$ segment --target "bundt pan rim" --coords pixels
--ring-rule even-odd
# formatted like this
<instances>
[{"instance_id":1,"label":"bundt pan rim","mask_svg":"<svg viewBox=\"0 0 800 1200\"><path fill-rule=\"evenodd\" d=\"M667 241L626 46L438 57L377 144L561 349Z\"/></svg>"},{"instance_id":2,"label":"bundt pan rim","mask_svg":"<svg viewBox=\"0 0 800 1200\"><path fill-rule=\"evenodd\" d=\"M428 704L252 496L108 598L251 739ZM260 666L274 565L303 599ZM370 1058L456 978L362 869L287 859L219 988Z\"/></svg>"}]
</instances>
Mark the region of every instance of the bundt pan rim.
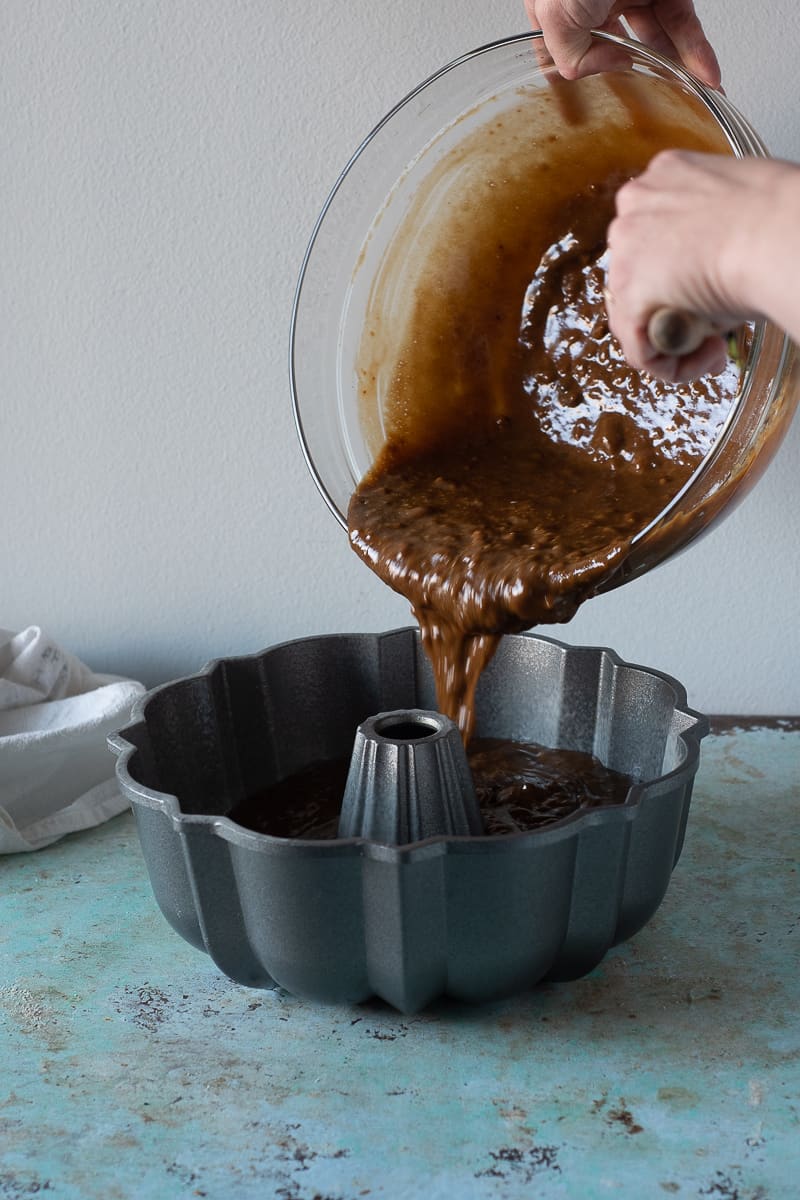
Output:
<instances>
[{"instance_id":1,"label":"bundt pan rim","mask_svg":"<svg viewBox=\"0 0 800 1200\"><path fill-rule=\"evenodd\" d=\"M613 649L602 645L575 645L532 631L507 636L511 640L523 638L545 643L568 655L604 656L615 672L622 667L661 679L674 693L673 713L686 718L688 724L676 734L683 751L683 760L668 773L631 785L622 804L578 810L535 829L499 835L441 835L395 846L361 837L323 839L282 837L249 829L223 814L184 813L179 796L144 785L131 774L130 763L140 748L134 738L147 727L147 709L158 696L199 679L208 679L228 665L258 661L295 646L352 638L377 641L406 633L418 634L414 626L400 626L387 631L331 633L288 639L254 652L215 657L198 669L155 686L135 700L128 723L107 739L109 747L116 755L115 774L125 796L169 816L174 827L201 827L211 830L225 841L265 853L274 852L324 856L333 853L373 857L381 861L404 861L449 852L508 852L527 843L558 842L586 827L613 820L632 820L653 791L669 791L680 785L683 774L693 780L699 765L700 743L709 731L708 717L689 706L685 685L666 672L624 659Z\"/></svg>"}]
</instances>

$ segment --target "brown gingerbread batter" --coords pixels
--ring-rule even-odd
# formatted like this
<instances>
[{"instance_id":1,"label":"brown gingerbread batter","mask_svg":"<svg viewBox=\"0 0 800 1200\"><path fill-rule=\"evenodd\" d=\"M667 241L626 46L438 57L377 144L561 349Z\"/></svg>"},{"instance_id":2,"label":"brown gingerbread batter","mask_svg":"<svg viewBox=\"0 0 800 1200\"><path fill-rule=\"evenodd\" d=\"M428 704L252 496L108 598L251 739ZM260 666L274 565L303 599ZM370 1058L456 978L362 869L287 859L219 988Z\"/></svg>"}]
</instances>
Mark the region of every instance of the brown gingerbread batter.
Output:
<instances>
[{"instance_id":1,"label":"brown gingerbread batter","mask_svg":"<svg viewBox=\"0 0 800 1200\"><path fill-rule=\"evenodd\" d=\"M511 743L501 739L475 739L467 753L486 836L504 836L543 827L581 810L623 803L633 781L627 776L610 770L589 754L566 750L547 749L533 744ZM349 758L314 763L236 806L228 815L240 825L271 836L323 840L336 838L343 794L349 766Z\"/></svg>"},{"instance_id":2,"label":"brown gingerbread batter","mask_svg":"<svg viewBox=\"0 0 800 1200\"><path fill-rule=\"evenodd\" d=\"M683 386L665 384L629 367L607 325L603 293L606 257L605 235L619 184L640 172L656 151L667 146L725 151L721 136L696 102L659 82L622 74L519 93L515 106L465 138L426 179L391 245L373 292L359 366L366 425L380 408L384 443L352 498L348 515L351 546L383 580L409 599L435 672L439 708L458 722L466 743L472 730L475 687L502 634L569 619L624 563L633 539L664 509L687 481L717 437L737 390L737 371Z\"/></svg>"}]
</instances>

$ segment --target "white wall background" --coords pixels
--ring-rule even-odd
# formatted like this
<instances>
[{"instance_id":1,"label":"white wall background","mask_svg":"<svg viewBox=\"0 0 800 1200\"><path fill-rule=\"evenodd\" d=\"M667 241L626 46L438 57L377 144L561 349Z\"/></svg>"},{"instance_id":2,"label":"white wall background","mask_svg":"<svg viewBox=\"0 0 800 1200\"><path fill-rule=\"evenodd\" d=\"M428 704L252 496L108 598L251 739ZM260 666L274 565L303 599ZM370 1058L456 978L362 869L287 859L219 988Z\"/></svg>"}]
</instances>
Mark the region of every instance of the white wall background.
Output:
<instances>
[{"instance_id":1,"label":"white wall background","mask_svg":"<svg viewBox=\"0 0 800 1200\"><path fill-rule=\"evenodd\" d=\"M131 675L149 684L197 669L208 659L314 633L387 628L408 623L408 609L357 560L306 473L291 415L286 361L289 317L296 276L314 220L337 174L364 134L413 85L462 51L526 27L521 0L406 0L400 4L225 0L4 0L0 22L0 240L0 378L3 398L0 450L0 627L42 626L96 669ZM625 657L673 672L687 684L692 703L710 712L800 713L800 526L800 426L797 421L773 467L744 506L695 549L637 582L590 603L573 623L554 632L570 641L610 644ZM727 91L778 155L800 159L796 90L800 13L789 1L699 0L701 14L721 58Z\"/></svg>"}]
</instances>

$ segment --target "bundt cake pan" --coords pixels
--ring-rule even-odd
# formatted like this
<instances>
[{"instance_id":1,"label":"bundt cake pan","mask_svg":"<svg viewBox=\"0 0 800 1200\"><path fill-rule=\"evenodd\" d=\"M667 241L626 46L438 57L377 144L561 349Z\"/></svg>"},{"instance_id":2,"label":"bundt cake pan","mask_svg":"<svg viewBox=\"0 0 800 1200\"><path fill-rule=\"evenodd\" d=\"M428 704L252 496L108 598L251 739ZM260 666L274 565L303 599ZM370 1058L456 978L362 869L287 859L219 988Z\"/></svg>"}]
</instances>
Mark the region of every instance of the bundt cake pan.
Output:
<instances>
[{"instance_id":1,"label":"bundt cake pan","mask_svg":"<svg viewBox=\"0 0 800 1200\"><path fill-rule=\"evenodd\" d=\"M376 995L408 1014L443 996L476 1003L533 987L539 980L574 980L596 966L610 947L634 935L655 914L680 853L706 719L687 707L684 687L664 673L623 662L608 648L569 646L537 634L506 636L478 686L476 733L589 752L637 780L622 805L584 810L538 830L501 837L445 836L396 847L356 838L321 841L279 838L245 829L226 816L235 806L314 762L349 756L358 725L375 713L404 708L436 709L432 677L416 628L377 634L328 635L283 643L257 654L217 660L198 673L155 688L135 703L131 723L110 738L120 786L132 805L155 898L170 925L235 981L256 987L279 986L316 1002L355 1003Z\"/></svg>"}]
</instances>

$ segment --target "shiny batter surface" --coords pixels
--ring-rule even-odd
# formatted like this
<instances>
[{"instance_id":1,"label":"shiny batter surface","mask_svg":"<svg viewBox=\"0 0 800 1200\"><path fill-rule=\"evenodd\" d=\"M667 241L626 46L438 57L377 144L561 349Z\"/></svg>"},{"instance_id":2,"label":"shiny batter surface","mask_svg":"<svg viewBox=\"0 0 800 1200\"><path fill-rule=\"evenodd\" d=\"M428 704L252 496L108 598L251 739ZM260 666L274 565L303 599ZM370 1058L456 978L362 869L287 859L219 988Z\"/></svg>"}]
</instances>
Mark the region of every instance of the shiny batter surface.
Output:
<instances>
[{"instance_id":1,"label":"shiny batter surface","mask_svg":"<svg viewBox=\"0 0 800 1200\"><path fill-rule=\"evenodd\" d=\"M573 751L548 749L535 744L509 742L502 739L474 739L467 754L486 835L501 836L538 829L585 809L624 802L633 779L608 768L592 755ZM337 838L339 817L349 766L349 758L314 763L241 803L228 814L238 825L277 837L322 840Z\"/></svg>"}]
</instances>

